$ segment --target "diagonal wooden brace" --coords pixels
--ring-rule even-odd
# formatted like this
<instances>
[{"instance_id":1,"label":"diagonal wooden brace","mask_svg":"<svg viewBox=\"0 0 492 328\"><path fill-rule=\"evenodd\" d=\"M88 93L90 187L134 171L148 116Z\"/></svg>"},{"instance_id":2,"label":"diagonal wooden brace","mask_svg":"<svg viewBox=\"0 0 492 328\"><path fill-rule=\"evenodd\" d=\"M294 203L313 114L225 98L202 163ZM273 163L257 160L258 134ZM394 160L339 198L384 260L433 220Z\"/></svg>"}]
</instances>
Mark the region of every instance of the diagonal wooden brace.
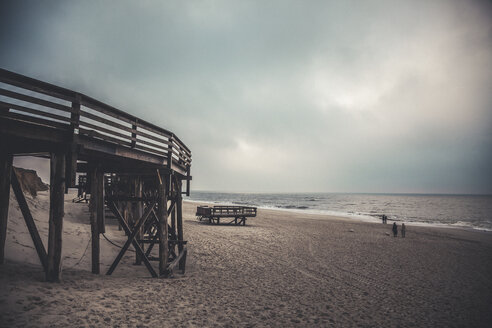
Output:
<instances>
[{"instance_id":1,"label":"diagonal wooden brace","mask_svg":"<svg viewBox=\"0 0 492 328\"><path fill-rule=\"evenodd\" d=\"M39 234L33 218L30 211L26 200L14 169L12 167L11 182L12 188L16 197L18 203L32 239L39 257L41 263L45 271L47 270L47 253Z\"/></svg>"},{"instance_id":2,"label":"diagonal wooden brace","mask_svg":"<svg viewBox=\"0 0 492 328\"><path fill-rule=\"evenodd\" d=\"M143 215L137 222L134 227L133 231L131 231L119 212L113 202L110 202L110 206L115 215L127 234L128 234L128 239L117 256L107 273L107 275L111 275L131 243L135 247L136 251L142 256L142 260L153 277L157 277L157 274L150 263L147 257L135 238L140 228L145 222L150 215L156 203L152 201L145 211Z\"/></svg>"}]
</instances>

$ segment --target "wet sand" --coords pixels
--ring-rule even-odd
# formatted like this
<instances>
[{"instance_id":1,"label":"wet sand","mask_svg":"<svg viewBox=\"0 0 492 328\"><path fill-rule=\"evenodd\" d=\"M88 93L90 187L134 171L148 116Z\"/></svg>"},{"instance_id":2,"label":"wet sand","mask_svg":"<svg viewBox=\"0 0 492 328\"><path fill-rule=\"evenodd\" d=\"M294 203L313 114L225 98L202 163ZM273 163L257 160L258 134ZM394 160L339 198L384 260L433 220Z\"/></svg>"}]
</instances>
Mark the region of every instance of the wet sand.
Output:
<instances>
[{"instance_id":1,"label":"wet sand","mask_svg":"<svg viewBox=\"0 0 492 328\"><path fill-rule=\"evenodd\" d=\"M86 204L72 204L67 196L64 241L63 282L59 284L43 283L44 276L15 202L11 202L6 256L9 261L0 267L0 327L28 326L41 327L98 327L103 326L126 327L216 327L323 327L327 326L346 327L487 327L492 321L492 233L452 229L408 226L406 239L389 236L391 225L358 222L347 219L260 209L258 217L247 221L247 226L214 226L198 222L194 215L196 203L184 203L184 231L188 246L187 272L172 279L152 279L144 266L134 266L134 253L128 252L112 276L90 274L90 248L84 253L90 237ZM47 233L47 196L42 193L35 200L29 199L29 204L44 239ZM118 252L117 248L101 238L101 270L105 272ZM126 240L114 221L109 220L106 236L120 245Z\"/></svg>"}]
</instances>

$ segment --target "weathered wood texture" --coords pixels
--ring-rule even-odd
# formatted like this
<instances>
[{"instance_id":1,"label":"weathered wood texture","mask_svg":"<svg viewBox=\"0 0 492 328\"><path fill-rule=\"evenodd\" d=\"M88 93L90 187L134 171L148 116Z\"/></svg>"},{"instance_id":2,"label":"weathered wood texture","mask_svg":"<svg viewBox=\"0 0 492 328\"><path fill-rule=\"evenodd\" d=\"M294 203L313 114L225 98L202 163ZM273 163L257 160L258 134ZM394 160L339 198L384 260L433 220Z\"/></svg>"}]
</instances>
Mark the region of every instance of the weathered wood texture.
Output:
<instances>
[{"instance_id":1,"label":"weathered wood texture","mask_svg":"<svg viewBox=\"0 0 492 328\"><path fill-rule=\"evenodd\" d=\"M5 152L0 149L0 264L4 263L5 250L6 236L7 232L8 214L9 203L10 193L10 188L12 167L13 155Z\"/></svg>"},{"instance_id":2,"label":"weathered wood texture","mask_svg":"<svg viewBox=\"0 0 492 328\"><path fill-rule=\"evenodd\" d=\"M179 254L183 253L184 249L184 244L182 243L184 240L183 227L182 204L182 193L181 191L182 187L182 183L179 179L179 181L176 181L177 188L176 211L177 220L177 224L178 242L178 248ZM186 256L185 256L183 257L182 257L179 263L179 268L184 272L185 268Z\"/></svg>"},{"instance_id":3,"label":"weathered wood texture","mask_svg":"<svg viewBox=\"0 0 492 328\"><path fill-rule=\"evenodd\" d=\"M61 277L61 265L62 243L63 226L64 206L65 176L65 155L62 153L51 153L50 170L50 208L49 223L48 246L48 255L46 275L46 280L50 282L59 282Z\"/></svg>"},{"instance_id":4,"label":"weathered wood texture","mask_svg":"<svg viewBox=\"0 0 492 328\"><path fill-rule=\"evenodd\" d=\"M93 167L91 172L89 175L91 190L91 195L89 205L91 232L91 269L92 273L96 274L100 274L100 245L99 226L97 218L98 208L98 199L97 195L98 185L98 176L99 176L97 167Z\"/></svg>"},{"instance_id":5,"label":"weathered wood texture","mask_svg":"<svg viewBox=\"0 0 492 328\"><path fill-rule=\"evenodd\" d=\"M158 212L157 214L159 222L158 228L159 240L159 275L163 277L167 277L168 273L167 269L168 253L168 235L167 212L167 194L165 188L164 182L160 181L158 188ZM169 179L168 177L165 178Z\"/></svg>"},{"instance_id":6,"label":"weathered wood texture","mask_svg":"<svg viewBox=\"0 0 492 328\"><path fill-rule=\"evenodd\" d=\"M96 207L97 219L98 233L105 233L105 222L104 199L104 173L99 167L96 172L96 194L90 195L95 196L96 200Z\"/></svg>"},{"instance_id":7,"label":"weathered wood texture","mask_svg":"<svg viewBox=\"0 0 492 328\"><path fill-rule=\"evenodd\" d=\"M133 186L133 193L134 197L138 198L142 198L143 184L141 178L137 176L132 180ZM137 201L132 203L132 214L135 221L142 216L143 212L143 201ZM140 252L136 252L136 256L135 263L139 266L142 262L142 260ZM136 235L137 240L141 240L143 236L143 227L138 230L137 237ZM140 246L144 251L144 244L140 242Z\"/></svg>"}]
</instances>

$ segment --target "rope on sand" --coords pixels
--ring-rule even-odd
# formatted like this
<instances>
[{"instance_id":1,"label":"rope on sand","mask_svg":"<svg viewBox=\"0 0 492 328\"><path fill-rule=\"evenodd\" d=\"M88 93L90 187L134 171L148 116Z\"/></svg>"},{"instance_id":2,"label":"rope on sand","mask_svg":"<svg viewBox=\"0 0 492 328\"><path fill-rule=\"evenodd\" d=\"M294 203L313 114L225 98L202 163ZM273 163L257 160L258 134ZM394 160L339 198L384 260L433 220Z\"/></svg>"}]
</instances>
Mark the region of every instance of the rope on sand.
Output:
<instances>
[{"instance_id":1,"label":"rope on sand","mask_svg":"<svg viewBox=\"0 0 492 328\"><path fill-rule=\"evenodd\" d=\"M104 233L102 233L103 237L111 244L114 246L119 248L122 249L123 247L113 242L107 237L106 236ZM135 252L135 250L129 249L128 250L128 251Z\"/></svg>"},{"instance_id":2,"label":"rope on sand","mask_svg":"<svg viewBox=\"0 0 492 328\"><path fill-rule=\"evenodd\" d=\"M80 259L79 259L77 263L76 263L72 266L71 266L66 269L71 269L79 265L85 256L88 248L92 239L92 237L90 237L88 242L83 254L82 255Z\"/></svg>"}]
</instances>

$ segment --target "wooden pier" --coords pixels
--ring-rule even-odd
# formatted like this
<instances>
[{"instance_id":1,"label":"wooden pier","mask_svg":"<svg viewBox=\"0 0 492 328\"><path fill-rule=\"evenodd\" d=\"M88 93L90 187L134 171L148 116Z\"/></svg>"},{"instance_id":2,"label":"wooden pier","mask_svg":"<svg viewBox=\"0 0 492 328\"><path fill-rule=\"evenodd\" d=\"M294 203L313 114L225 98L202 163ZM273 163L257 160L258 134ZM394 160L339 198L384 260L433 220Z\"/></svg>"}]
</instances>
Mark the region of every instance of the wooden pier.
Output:
<instances>
[{"instance_id":1,"label":"wooden pier","mask_svg":"<svg viewBox=\"0 0 492 328\"><path fill-rule=\"evenodd\" d=\"M12 186L45 272L47 281L59 281L61 277L61 261L64 206L64 194L70 188L79 187L78 201L85 201L89 193L92 257L92 273L100 273L100 236L105 230L105 213L108 208L129 237L107 273L112 273L129 247L133 245L136 252L136 264L144 264L153 277L168 277L177 266L184 273L187 252L183 232L182 207L182 195L190 192L191 170L191 151L176 135L169 131L80 93L5 70L0 68L0 264L4 263L4 253L7 229L10 186ZM41 240L12 166L13 157L26 155L50 158L50 202L49 231L47 251ZM159 256L150 256L154 245L158 246ZM156 271L151 261L159 263Z\"/></svg>"},{"instance_id":2,"label":"wooden pier","mask_svg":"<svg viewBox=\"0 0 492 328\"><path fill-rule=\"evenodd\" d=\"M200 221L207 220L212 224L220 224L220 220L228 218L233 219L225 222L222 220L223 224L246 225L246 221L248 217L256 217L257 211L257 207L241 206L223 206L217 205L212 207L204 206L197 206L196 216Z\"/></svg>"}]
</instances>

